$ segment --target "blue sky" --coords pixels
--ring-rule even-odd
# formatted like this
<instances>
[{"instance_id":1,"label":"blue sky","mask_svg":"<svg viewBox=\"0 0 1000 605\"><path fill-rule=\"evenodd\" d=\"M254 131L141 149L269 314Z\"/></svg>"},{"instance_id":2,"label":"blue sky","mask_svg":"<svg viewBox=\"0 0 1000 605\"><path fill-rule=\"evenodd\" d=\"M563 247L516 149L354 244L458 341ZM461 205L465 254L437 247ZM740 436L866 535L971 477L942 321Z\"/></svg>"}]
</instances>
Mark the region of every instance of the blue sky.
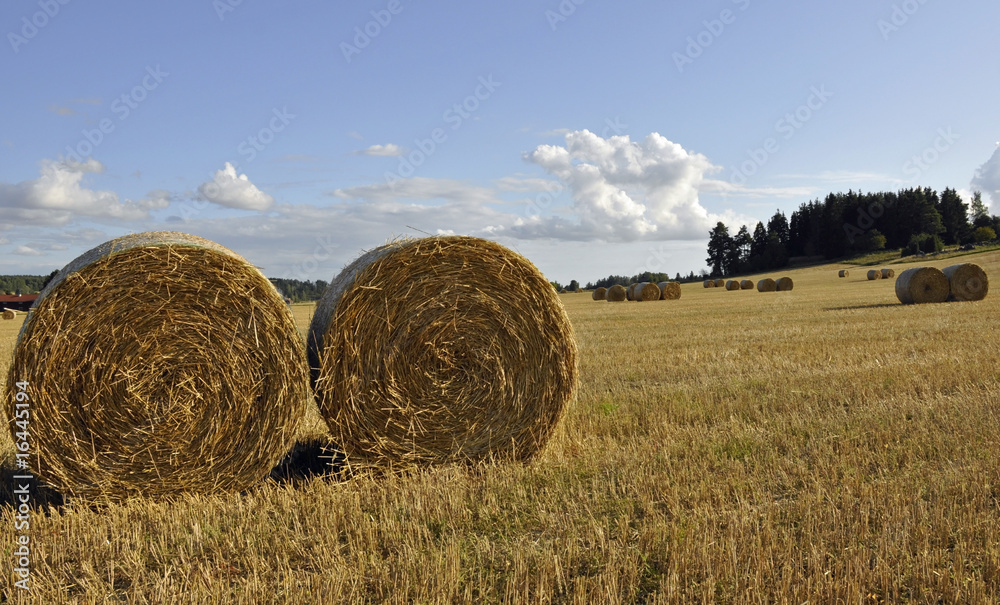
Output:
<instances>
[{"instance_id":1,"label":"blue sky","mask_svg":"<svg viewBox=\"0 0 1000 605\"><path fill-rule=\"evenodd\" d=\"M580 0L493 3L385 1L347 3L210 0L146 3L39 0L7 2L0 20L0 67L7 83L0 98L0 273L47 273L103 241L130 232L171 229L208 237L239 252L272 276L329 280L362 251L397 236L450 233L488 237L520 251L553 280L582 282L645 270L687 273L704 267L708 230L720 219L736 229L837 190L881 191L913 186L981 191L994 208L1000 207L999 4L992 0L945 3L941 0L806 2L739 0L681 3Z\"/></svg>"}]
</instances>

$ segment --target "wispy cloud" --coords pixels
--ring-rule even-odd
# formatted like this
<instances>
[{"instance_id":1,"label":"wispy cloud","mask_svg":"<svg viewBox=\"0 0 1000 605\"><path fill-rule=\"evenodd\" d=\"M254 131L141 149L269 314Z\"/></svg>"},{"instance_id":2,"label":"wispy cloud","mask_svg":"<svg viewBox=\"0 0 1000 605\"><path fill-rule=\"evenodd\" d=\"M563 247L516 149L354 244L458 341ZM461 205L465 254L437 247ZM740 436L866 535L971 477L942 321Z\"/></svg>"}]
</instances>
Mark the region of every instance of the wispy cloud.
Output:
<instances>
[{"instance_id":1,"label":"wispy cloud","mask_svg":"<svg viewBox=\"0 0 1000 605\"><path fill-rule=\"evenodd\" d=\"M393 143L383 145L379 144L372 145L364 149L353 152L354 155L361 155L385 157L394 157L401 156L404 152L403 148Z\"/></svg>"}]
</instances>

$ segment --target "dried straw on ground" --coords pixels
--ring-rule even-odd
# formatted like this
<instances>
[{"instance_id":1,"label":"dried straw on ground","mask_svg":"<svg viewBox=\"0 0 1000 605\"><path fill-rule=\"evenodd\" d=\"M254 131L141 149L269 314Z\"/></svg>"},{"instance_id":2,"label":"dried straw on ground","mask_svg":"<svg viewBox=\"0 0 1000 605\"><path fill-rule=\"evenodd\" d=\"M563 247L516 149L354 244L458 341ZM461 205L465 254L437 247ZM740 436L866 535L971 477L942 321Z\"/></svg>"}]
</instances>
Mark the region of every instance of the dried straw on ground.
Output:
<instances>
[{"instance_id":1,"label":"dried straw on ground","mask_svg":"<svg viewBox=\"0 0 1000 605\"><path fill-rule=\"evenodd\" d=\"M788 276L779 278L776 282L776 291L791 291L793 288L793 280Z\"/></svg>"},{"instance_id":2,"label":"dried straw on ground","mask_svg":"<svg viewBox=\"0 0 1000 605\"><path fill-rule=\"evenodd\" d=\"M704 288L711 288L715 287L715 280L709 279L708 280L704 280L703 284Z\"/></svg>"},{"instance_id":3,"label":"dried straw on ground","mask_svg":"<svg viewBox=\"0 0 1000 605\"><path fill-rule=\"evenodd\" d=\"M843 269L839 271L838 275L839 277L844 278L849 277L849 271L845 269Z\"/></svg>"},{"instance_id":4,"label":"dried straw on ground","mask_svg":"<svg viewBox=\"0 0 1000 605\"><path fill-rule=\"evenodd\" d=\"M637 284L633 291L633 298L637 301L656 301L661 299L661 291L657 284L650 282L642 282Z\"/></svg>"},{"instance_id":5,"label":"dried straw on ground","mask_svg":"<svg viewBox=\"0 0 1000 605\"><path fill-rule=\"evenodd\" d=\"M882 280L883 279L887 279L895 277L895 271L890 268L884 268L880 270Z\"/></svg>"},{"instance_id":6,"label":"dried straw on ground","mask_svg":"<svg viewBox=\"0 0 1000 605\"><path fill-rule=\"evenodd\" d=\"M394 242L366 253L342 271L330 285L316 309L309 333L309 356L316 399L337 444L343 448L351 463L399 465L532 458L543 448L562 417L577 388L577 350L573 331L562 304L543 276L527 259L494 242L470 237L448 236ZM612 288L608 300L615 300L617 286Z\"/></svg>"},{"instance_id":7,"label":"dried straw on ground","mask_svg":"<svg viewBox=\"0 0 1000 605\"><path fill-rule=\"evenodd\" d=\"M657 283L661 293L661 300L678 300L681 296L680 282L666 281Z\"/></svg>"},{"instance_id":8,"label":"dried straw on ground","mask_svg":"<svg viewBox=\"0 0 1000 605\"><path fill-rule=\"evenodd\" d=\"M725 280L721 278L715 280L715 287L725 287L726 280Z\"/></svg>"},{"instance_id":9,"label":"dried straw on ground","mask_svg":"<svg viewBox=\"0 0 1000 605\"><path fill-rule=\"evenodd\" d=\"M27 381L31 400L32 471L65 494L116 499L135 495L156 496L187 491L243 490L263 480L291 446L310 399L305 349L289 309L269 280L239 255L213 242L181 233L153 232L122 237L98 246L71 262L45 288L22 326L7 382L6 402L14 402L14 382Z\"/></svg>"},{"instance_id":10,"label":"dried straw on ground","mask_svg":"<svg viewBox=\"0 0 1000 605\"><path fill-rule=\"evenodd\" d=\"M776 283L774 279L770 278L764 278L759 280L757 284L757 290L760 292L772 292L776 291Z\"/></svg>"},{"instance_id":11,"label":"dried straw on ground","mask_svg":"<svg viewBox=\"0 0 1000 605\"><path fill-rule=\"evenodd\" d=\"M17 314L14 310L4 309L2 314L3 320L12 320L16 318Z\"/></svg>"},{"instance_id":12,"label":"dried straw on ground","mask_svg":"<svg viewBox=\"0 0 1000 605\"><path fill-rule=\"evenodd\" d=\"M621 302L627 300L627 291L625 287L620 285L614 285L606 292L606 299L611 302Z\"/></svg>"},{"instance_id":13,"label":"dried straw on ground","mask_svg":"<svg viewBox=\"0 0 1000 605\"><path fill-rule=\"evenodd\" d=\"M603 287L598 287L593 291L592 296L593 300L597 301L606 300L607 289Z\"/></svg>"},{"instance_id":14,"label":"dried straw on ground","mask_svg":"<svg viewBox=\"0 0 1000 605\"><path fill-rule=\"evenodd\" d=\"M731 291L733 290L737 290L741 289L740 281L736 280L728 280L725 285L726 289Z\"/></svg>"},{"instance_id":15,"label":"dried straw on ground","mask_svg":"<svg viewBox=\"0 0 1000 605\"><path fill-rule=\"evenodd\" d=\"M882 278L882 271L875 269L867 271L867 280L877 280Z\"/></svg>"},{"instance_id":16,"label":"dried straw on ground","mask_svg":"<svg viewBox=\"0 0 1000 605\"><path fill-rule=\"evenodd\" d=\"M740 281L740 289L753 289L754 287L754 282L749 279L745 279Z\"/></svg>"},{"instance_id":17,"label":"dried straw on ground","mask_svg":"<svg viewBox=\"0 0 1000 605\"><path fill-rule=\"evenodd\" d=\"M933 267L915 267L903 271L895 281L895 293L902 304L943 302L949 297L950 288L948 279L942 271Z\"/></svg>"},{"instance_id":18,"label":"dried straw on ground","mask_svg":"<svg viewBox=\"0 0 1000 605\"><path fill-rule=\"evenodd\" d=\"M987 275L981 267L972 263L964 263L947 267L943 271L944 275L948 278L950 287L950 295L948 300L959 301L975 301L982 300L987 296L989 287Z\"/></svg>"}]
</instances>

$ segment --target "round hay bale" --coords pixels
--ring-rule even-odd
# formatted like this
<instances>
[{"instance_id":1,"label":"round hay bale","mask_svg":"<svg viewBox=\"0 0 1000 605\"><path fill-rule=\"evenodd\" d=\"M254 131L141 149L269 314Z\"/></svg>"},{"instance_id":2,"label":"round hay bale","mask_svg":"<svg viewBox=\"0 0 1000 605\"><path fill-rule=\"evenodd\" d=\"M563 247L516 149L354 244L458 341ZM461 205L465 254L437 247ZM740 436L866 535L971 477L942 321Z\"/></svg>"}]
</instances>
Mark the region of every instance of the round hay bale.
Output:
<instances>
[{"instance_id":1,"label":"round hay bale","mask_svg":"<svg viewBox=\"0 0 1000 605\"><path fill-rule=\"evenodd\" d=\"M774 279L770 278L765 278L758 281L757 286L757 290L760 292L772 292L776 291L776 283Z\"/></svg>"},{"instance_id":2,"label":"round hay bale","mask_svg":"<svg viewBox=\"0 0 1000 605\"><path fill-rule=\"evenodd\" d=\"M740 281L740 289L753 289L754 287L754 282L749 279L745 279Z\"/></svg>"},{"instance_id":3,"label":"round hay bale","mask_svg":"<svg viewBox=\"0 0 1000 605\"><path fill-rule=\"evenodd\" d=\"M715 287L725 287L725 280L721 278L715 280Z\"/></svg>"},{"instance_id":4,"label":"round hay bale","mask_svg":"<svg viewBox=\"0 0 1000 605\"><path fill-rule=\"evenodd\" d=\"M776 291L791 291L793 288L793 280L789 277L785 276L780 278L776 282Z\"/></svg>"},{"instance_id":5,"label":"round hay bale","mask_svg":"<svg viewBox=\"0 0 1000 605\"><path fill-rule=\"evenodd\" d=\"M867 273L867 280L877 280L882 278L882 272L876 269L874 270L869 270Z\"/></svg>"},{"instance_id":6,"label":"round hay bale","mask_svg":"<svg viewBox=\"0 0 1000 605\"><path fill-rule=\"evenodd\" d=\"M964 263L943 268L944 275L948 278L950 287L950 295L948 300L959 301L975 301L982 300L987 296L989 287L988 278L985 272L980 266L973 263Z\"/></svg>"},{"instance_id":7,"label":"round hay bale","mask_svg":"<svg viewBox=\"0 0 1000 605\"><path fill-rule=\"evenodd\" d=\"M2 314L3 320L12 320L16 318L17 314L14 310L8 309L4 309Z\"/></svg>"},{"instance_id":8,"label":"round hay bale","mask_svg":"<svg viewBox=\"0 0 1000 605\"><path fill-rule=\"evenodd\" d=\"M880 271L882 279L887 279L895 277L895 271L890 268L882 268Z\"/></svg>"},{"instance_id":9,"label":"round hay bale","mask_svg":"<svg viewBox=\"0 0 1000 605\"><path fill-rule=\"evenodd\" d=\"M634 294L635 288L639 283L632 283L627 287L626 294L628 301L635 301L635 296Z\"/></svg>"},{"instance_id":10,"label":"round hay bale","mask_svg":"<svg viewBox=\"0 0 1000 605\"><path fill-rule=\"evenodd\" d=\"M843 269L839 271L838 276L841 278L845 278L849 277L849 271L845 269Z\"/></svg>"},{"instance_id":11,"label":"round hay bale","mask_svg":"<svg viewBox=\"0 0 1000 605\"><path fill-rule=\"evenodd\" d=\"M593 300L598 301L606 300L607 289L603 287L598 287L593 291L592 296Z\"/></svg>"},{"instance_id":12,"label":"round hay bale","mask_svg":"<svg viewBox=\"0 0 1000 605\"><path fill-rule=\"evenodd\" d=\"M363 464L405 465L484 460L529 460L543 448L575 395L578 380L577 349L572 328L562 304L538 269L523 257L494 242L462 235L396 241L362 255L335 277L318 305L309 332L309 359L316 400L335 440L351 460ZM615 300L617 285L609 291L609 300Z\"/></svg>"},{"instance_id":13,"label":"round hay bale","mask_svg":"<svg viewBox=\"0 0 1000 605\"><path fill-rule=\"evenodd\" d=\"M904 304L940 302L946 301L949 295L950 288L948 279L942 271L933 267L914 267L901 272L895 283L895 291L898 299Z\"/></svg>"},{"instance_id":14,"label":"round hay bale","mask_svg":"<svg viewBox=\"0 0 1000 605\"><path fill-rule=\"evenodd\" d=\"M148 232L114 239L89 251L68 264L43 290L21 328L9 374L5 401L13 402L15 382L26 381L31 401L32 471L64 494L115 500L133 496L156 496L188 491L244 490L263 480L291 447L310 397L305 348L291 313L270 281L239 255L211 241L178 232Z\"/></svg>"},{"instance_id":15,"label":"round hay bale","mask_svg":"<svg viewBox=\"0 0 1000 605\"><path fill-rule=\"evenodd\" d=\"M728 280L725 284L726 289L730 291L742 289L741 288L740 282L737 280Z\"/></svg>"},{"instance_id":16,"label":"round hay bale","mask_svg":"<svg viewBox=\"0 0 1000 605\"><path fill-rule=\"evenodd\" d=\"M715 280L709 279L705 280L704 279L703 286L705 288L711 288L715 287Z\"/></svg>"},{"instance_id":17,"label":"round hay bale","mask_svg":"<svg viewBox=\"0 0 1000 605\"><path fill-rule=\"evenodd\" d=\"M633 289L633 295L634 299L641 302L644 301L656 301L661 299L661 291L657 284L650 282L641 282Z\"/></svg>"},{"instance_id":18,"label":"round hay bale","mask_svg":"<svg viewBox=\"0 0 1000 605\"><path fill-rule=\"evenodd\" d=\"M614 285L606 292L606 300L613 302L621 302L627 300L627 291L625 287L621 285Z\"/></svg>"},{"instance_id":19,"label":"round hay bale","mask_svg":"<svg viewBox=\"0 0 1000 605\"><path fill-rule=\"evenodd\" d=\"M681 288L679 282L669 281L664 282L660 282L657 284L661 292L661 300L678 300L681 296Z\"/></svg>"}]
</instances>

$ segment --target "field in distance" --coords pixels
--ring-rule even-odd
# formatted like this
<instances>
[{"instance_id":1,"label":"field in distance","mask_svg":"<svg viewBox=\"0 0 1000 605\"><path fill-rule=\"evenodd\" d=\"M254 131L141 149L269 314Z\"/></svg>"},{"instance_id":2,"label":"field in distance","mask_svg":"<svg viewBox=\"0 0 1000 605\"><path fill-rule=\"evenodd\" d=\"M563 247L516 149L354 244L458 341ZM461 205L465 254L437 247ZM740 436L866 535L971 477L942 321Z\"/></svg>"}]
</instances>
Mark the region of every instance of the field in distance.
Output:
<instances>
[{"instance_id":1,"label":"field in distance","mask_svg":"<svg viewBox=\"0 0 1000 605\"><path fill-rule=\"evenodd\" d=\"M43 509L32 514L32 597L38 602L101 602L116 595L131 602L579 602L996 603L1000 598L1000 349L997 345L1000 291L980 302L902 306L893 294L894 279L866 281L866 268L836 264L766 274L793 277L794 291L770 293L684 285L680 301L607 303L591 301L590 293L563 294L580 349L580 394L548 449L533 464L439 468L388 477L273 483L239 494L187 496L169 502L140 500L100 509ZM10 499L13 445L5 432L0 438L4 486L0 485L0 552L6 553L0 591L11 597L14 512ZM1000 289L1000 251L946 260L925 259L918 264L942 267L960 261L978 262ZM4 377L21 318L0 322L0 358ZM296 318L304 334L313 305L295 305ZM304 437L323 433L315 414ZM915 264L885 264L899 272ZM853 269L849 278L836 277L841 268Z\"/></svg>"}]
</instances>

